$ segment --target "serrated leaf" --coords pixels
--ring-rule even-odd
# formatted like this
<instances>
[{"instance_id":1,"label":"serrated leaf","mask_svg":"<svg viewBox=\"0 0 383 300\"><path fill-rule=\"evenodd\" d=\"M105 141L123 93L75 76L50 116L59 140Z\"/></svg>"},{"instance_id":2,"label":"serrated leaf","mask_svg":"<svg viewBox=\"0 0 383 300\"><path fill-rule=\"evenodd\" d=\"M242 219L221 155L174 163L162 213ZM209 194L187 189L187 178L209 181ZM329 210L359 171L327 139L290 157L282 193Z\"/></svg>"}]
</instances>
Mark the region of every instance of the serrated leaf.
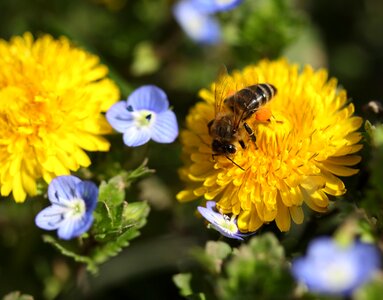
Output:
<instances>
[{"instance_id":1,"label":"serrated leaf","mask_svg":"<svg viewBox=\"0 0 383 300\"><path fill-rule=\"evenodd\" d=\"M107 182L102 182L99 188L99 195L98 200L105 203L110 207L117 206L121 204L125 199L125 192L126 184L125 179L123 176L119 175L112 178L106 183Z\"/></svg>"},{"instance_id":2,"label":"serrated leaf","mask_svg":"<svg viewBox=\"0 0 383 300\"><path fill-rule=\"evenodd\" d=\"M123 248L128 246L130 241L140 235L139 229L143 227L146 223L146 219L149 213L150 209L149 205L145 202L128 203L124 200L125 196L125 189L134 180L151 172L146 166L146 161L140 167L133 171L124 173L112 178L107 182L101 183L99 190L99 197L97 206L93 214L94 218L93 225L90 232L83 236L87 239L93 237L90 244L92 248L86 248L89 254L88 256L80 255L74 251L70 250L61 243L50 236L45 236L44 241L51 244L64 255L72 258L76 261L86 264L89 271L96 274L98 270L98 265L104 262L111 257L117 255Z\"/></svg>"},{"instance_id":3,"label":"serrated leaf","mask_svg":"<svg viewBox=\"0 0 383 300\"><path fill-rule=\"evenodd\" d=\"M100 242L99 246L94 248L91 256L94 261L98 264L105 262L107 259L116 255L125 247L129 246L129 241L140 235L139 229L146 224L146 219L150 210L149 205L145 202L140 202L128 203L124 202L119 206L121 209L121 222L112 227L109 227L110 230L95 235L95 239Z\"/></svg>"},{"instance_id":4,"label":"serrated leaf","mask_svg":"<svg viewBox=\"0 0 383 300\"><path fill-rule=\"evenodd\" d=\"M253 299L255 294L260 299L288 299L293 290L294 282L290 274L284 255L283 247L279 243L275 236L271 234L265 234L262 236L253 237L247 245L243 244L238 250L234 252L232 258L225 267L227 278L223 278L218 281L220 294L220 299L228 299L232 300L237 299L245 300L249 299Z\"/></svg>"},{"instance_id":5,"label":"serrated leaf","mask_svg":"<svg viewBox=\"0 0 383 300\"><path fill-rule=\"evenodd\" d=\"M125 174L124 175L125 180L130 184L135 180L142 177L146 176L155 172L155 170L151 169L148 168L147 165L148 160L146 158L141 165L139 167L132 171L128 172Z\"/></svg>"},{"instance_id":6,"label":"serrated leaf","mask_svg":"<svg viewBox=\"0 0 383 300\"><path fill-rule=\"evenodd\" d=\"M124 248L129 245L129 241L135 238L140 235L138 229L131 227L133 228L129 228L115 239L101 245L93 249L92 259L95 263L100 264L105 262L111 257L116 256Z\"/></svg>"},{"instance_id":7,"label":"serrated leaf","mask_svg":"<svg viewBox=\"0 0 383 300\"><path fill-rule=\"evenodd\" d=\"M76 262L78 262L86 264L88 270L94 273L97 272L97 267L90 257L86 256L80 255L70 250L63 245L57 240L51 236L47 235L43 235L43 238L44 242L49 243L55 247L62 254L65 256L73 258Z\"/></svg>"},{"instance_id":8,"label":"serrated leaf","mask_svg":"<svg viewBox=\"0 0 383 300\"><path fill-rule=\"evenodd\" d=\"M149 205L145 202L134 202L124 206L123 213L123 223L125 226L128 225L134 225L139 228L141 228L144 224L145 226L146 217L148 216L150 209Z\"/></svg>"}]
</instances>

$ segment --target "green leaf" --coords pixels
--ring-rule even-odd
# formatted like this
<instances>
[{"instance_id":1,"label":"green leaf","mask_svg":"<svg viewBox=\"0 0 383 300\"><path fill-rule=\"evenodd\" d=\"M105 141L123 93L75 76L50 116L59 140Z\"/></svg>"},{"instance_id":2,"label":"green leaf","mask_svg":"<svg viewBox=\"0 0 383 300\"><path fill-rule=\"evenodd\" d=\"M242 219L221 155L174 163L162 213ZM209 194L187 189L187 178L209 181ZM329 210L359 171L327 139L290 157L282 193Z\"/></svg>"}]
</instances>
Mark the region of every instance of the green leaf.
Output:
<instances>
[{"instance_id":1,"label":"green leaf","mask_svg":"<svg viewBox=\"0 0 383 300\"><path fill-rule=\"evenodd\" d=\"M154 171L147 168L147 159L138 168L130 172L125 172L112 178L107 182L102 182L99 189L99 195L98 204L94 214L95 220L92 229L93 234L96 240L100 242L104 242L116 239L119 234L123 233L124 228L131 226L141 227L149 211L148 205L144 202L127 205L125 201L125 189L129 187L133 181L148 174L154 173L152 172Z\"/></svg>"},{"instance_id":2,"label":"green leaf","mask_svg":"<svg viewBox=\"0 0 383 300\"><path fill-rule=\"evenodd\" d=\"M133 63L131 67L132 73L137 76L141 76L151 74L157 71L160 65L159 59L155 52L152 44L148 41L145 41L138 44L135 48L133 54Z\"/></svg>"},{"instance_id":3,"label":"green leaf","mask_svg":"<svg viewBox=\"0 0 383 300\"><path fill-rule=\"evenodd\" d=\"M107 203L109 207L110 206L116 206L122 203L125 199L125 190L126 186L125 179L123 176L119 175L115 177L114 177L107 182L102 182L99 188L99 195L98 200L101 202Z\"/></svg>"},{"instance_id":4,"label":"green leaf","mask_svg":"<svg viewBox=\"0 0 383 300\"><path fill-rule=\"evenodd\" d=\"M192 274L190 273L181 273L173 276L173 281L180 291L180 294L185 297L186 296L190 295L193 293L191 288L191 284L190 283L192 278Z\"/></svg>"},{"instance_id":5,"label":"green leaf","mask_svg":"<svg viewBox=\"0 0 383 300\"><path fill-rule=\"evenodd\" d=\"M156 171L148 168L147 165L148 160L146 158L141 165L133 171L127 172L123 175L126 181L130 184L137 179L154 173Z\"/></svg>"},{"instance_id":6,"label":"green leaf","mask_svg":"<svg viewBox=\"0 0 383 300\"><path fill-rule=\"evenodd\" d=\"M58 250L65 256L73 258L76 262L87 264L87 266L88 270L92 272L96 272L97 268L95 264L90 257L80 255L71 250L70 250L63 245L57 240L51 236L47 235L43 235L43 238L44 242L48 243L55 247Z\"/></svg>"},{"instance_id":7,"label":"green leaf","mask_svg":"<svg viewBox=\"0 0 383 300\"><path fill-rule=\"evenodd\" d=\"M174 275L173 278L172 277L174 284L178 287L180 291L180 295L186 298L186 299L195 300L205 300L207 299L204 293L199 293L195 294L194 295L192 290L191 285L192 274L190 273L181 273Z\"/></svg>"},{"instance_id":8,"label":"green leaf","mask_svg":"<svg viewBox=\"0 0 383 300\"><path fill-rule=\"evenodd\" d=\"M294 286L294 282L291 276L285 259L283 247L279 243L274 235L268 233L261 236L253 237L250 241L248 245L244 244L233 253L233 257L228 263L225 269L227 276L218 280L218 288L220 299L228 299L232 300L239 299L244 300L249 299L254 299L254 295L257 295L257 299L287 299L291 296Z\"/></svg>"},{"instance_id":9,"label":"green leaf","mask_svg":"<svg viewBox=\"0 0 383 300\"><path fill-rule=\"evenodd\" d=\"M293 6L289 1L279 0L246 0L235 10L225 15L226 19L223 28L223 33L225 41L232 46L237 61L241 61L246 64L252 61L256 61L263 57L276 58L280 56L283 50L297 38L300 34L304 24L304 19Z\"/></svg>"},{"instance_id":10,"label":"green leaf","mask_svg":"<svg viewBox=\"0 0 383 300\"><path fill-rule=\"evenodd\" d=\"M196 249L192 252L194 257L212 274L218 274L221 272L223 261L232 253L232 249L227 243L219 241L208 241L204 249Z\"/></svg>"},{"instance_id":11,"label":"green leaf","mask_svg":"<svg viewBox=\"0 0 383 300\"><path fill-rule=\"evenodd\" d=\"M137 227L135 228L140 228L145 225L146 219L149 213L150 209L149 205L145 202L134 202L124 206L122 215L123 217L123 222L124 226L131 226L133 225Z\"/></svg>"},{"instance_id":12,"label":"green leaf","mask_svg":"<svg viewBox=\"0 0 383 300\"><path fill-rule=\"evenodd\" d=\"M146 219L149 213L150 209L149 205L145 202L128 203L124 202L118 207L121 211L121 218L119 223L115 223L106 230L105 228L97 227L97 229L101 229L103 232L94 232L94 237L100 244L92 249L91 259L97 264L100 264L106 261L111 257L116 255L125 247L129 246L129 241L140 235L139 229L143 227L146 223Z\"/></svg>"},{"instance_id":13,"label":"green leaf","mask_svg":"<svg viewBox=\"0 0 383 300\"><path fill-rule=\"evenodd\" d=\"M373 280L365 284L355 291L352 298L354 300L378 300L382 299L383 291L383 276L381 273L376 276L375 276Z\"/></svg>"},{"instance_id":14,"label":"green leaf","mask_svg":"<svg viewBox=\"0 0 383 300\"><path fill-rule=\"evenodd\" d=\"M79 255L76 251L68 249L64 244L49 236L44 236L44 241L51 244L64 255L73 258L75 261L86 264L89 271L93 273L97 273L99 264L106 262L109 258L115 256L125 247L129 246L129 241L140 235L139 229L145 225L150 209L149 205L145 202L128 203L124 201L125 195L125 189L134 180L151 172L143 165L134 171L130 172L114 177L107 182L101 183L98 204L94 214L94 222L90 232L83 236L84 240L84 248L87 255Z\"/></svg>"},{"instance_id":15,"label":"green leaf","mask_svg":"<svg viewBox=\"0 0 383 300\"><path fill-rule=\"evenodd\" d=\"M369 127L372 141L371 155L371 159L369 164L370 174L369 178L370 188L367 193L366 198L362 201L362 206L368 214L376 219L376 226L379 230L383 230L383 207L382 203L383 195L383 185L381 184L383 176L383 168L381 167L383 164L383 125L380 124L374 127Z\"/></svg>"}]
</instances>

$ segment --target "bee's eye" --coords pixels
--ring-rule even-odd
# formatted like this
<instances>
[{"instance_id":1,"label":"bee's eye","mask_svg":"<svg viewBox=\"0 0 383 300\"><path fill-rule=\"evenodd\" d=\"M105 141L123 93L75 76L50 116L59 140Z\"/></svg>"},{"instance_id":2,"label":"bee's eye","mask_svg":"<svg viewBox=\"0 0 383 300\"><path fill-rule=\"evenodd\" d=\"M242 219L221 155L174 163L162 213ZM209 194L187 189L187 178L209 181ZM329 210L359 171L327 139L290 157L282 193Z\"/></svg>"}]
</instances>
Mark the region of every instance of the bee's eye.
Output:
<instances>
[{"instance_id":1,"label":"bee's eye","mask_svg":"<svg viewBox=\"0 0 383 300\"><path fill-rule=\"evenodd\" d=\"M228 144L227 146L227 150L226 148L227 152L229 152L230 154L234 154L236 151L236 147L232 144Z\"/></svg>"}]
</instances>

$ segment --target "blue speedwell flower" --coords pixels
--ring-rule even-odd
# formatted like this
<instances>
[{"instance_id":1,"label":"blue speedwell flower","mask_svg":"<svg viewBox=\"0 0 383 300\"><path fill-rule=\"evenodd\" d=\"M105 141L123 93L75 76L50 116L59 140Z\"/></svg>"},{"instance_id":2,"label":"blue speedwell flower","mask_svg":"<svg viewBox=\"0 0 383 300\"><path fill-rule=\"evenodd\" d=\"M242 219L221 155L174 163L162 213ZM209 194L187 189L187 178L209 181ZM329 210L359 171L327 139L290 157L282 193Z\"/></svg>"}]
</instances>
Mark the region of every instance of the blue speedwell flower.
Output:
<instances>
[{"instance_id":1,"label":"blue speedwell flower","mask_svg":"<svg viewBox=\"0 0 383 300\"><path fill-rule=\"evenodd\" d=\"M191 1L196 8L201 11L207 13L215 13L223 11L227 11L232 9L238 6L244 0L191 0Z\"/></svg>"},{"instance_id":2,"label":"blue speedwell flower","mask_svg":"<svg viewBox=\"0 0 383 300\"><path fill-rule=\"evenodd\" d=\"M379 269L380 263L379 253L376 247L372 245L359 242L355 242L351 245L345 246L337 244L334 240L329 237L320 237L310 243L306 257L299 258L292 262L292 273L297 280L306 284L310 291L324 294L335 295L349 295L358 287L369 280L374 273Z\"/></svg>"},{"instance_id":3,"label":"blue speedwell flower","mask_svg":"<svg viewBox=\"0 0 383 300\"><path fill-rule=\"evenodd\" d=\"M117 131L123 133L123 137L124 143L128 146L133 147L142 145L146 143L151 139L159 143L170 143L174 141L178 135L178 127L176 117L173 111L169 110L169 103L165 92L161 89L153 85L146 85L137 89L128 97L127 101L121 101L113 105L106 113L106 117L111 126Z\"/></svg>"},{"instance_id":4,"label":"blue speedwell flower","mask_svg":"<svg viewBox=\"0 0 383 300\"><path fill-rule=\"evenodd\" d=\"M211 227L219 232L226 237L234 239L243 240L243 237L249 236L251 234L244 234L240 233L237 226L236 221L234 216L231 218L226 215L220 213L215 210L216 204L214 201L208 201L206 204L206 208L200 206L197 208L200 214L210 223Z\"/></svg>"},{"instance_id":5,"label":"blue speedwell flower","mask_svg":"<svg viewBox=\"0 0 383 300\"><path fill-rule=\"evenodd\" d=\"M93 222L93 218L92 214L97 204L98 193L98 189L94 183L87 181L83 181L76 177L70 176L59 176L52 180L48 188L48 197L52 205L44 209L36 216L35 221L36 225L41 228L47 230L58 230L58 236L62 239L68 240L79 236L88 230Z\"/></svg>"},{"instance_id":6,"label":"blue speedwell flower","mask_svg":"<svg viewBox=\"0 0 383 300\"><path fill-rule=\"evenodd\" d=\"M189 0L184 0L175 4L173 8L173 13L176 20L188 36L193 40L200 43L205 44L215 44L220 41L221 33L220 26L218 22L211 16L201 11Z\"/></svg>"}]
</instances>

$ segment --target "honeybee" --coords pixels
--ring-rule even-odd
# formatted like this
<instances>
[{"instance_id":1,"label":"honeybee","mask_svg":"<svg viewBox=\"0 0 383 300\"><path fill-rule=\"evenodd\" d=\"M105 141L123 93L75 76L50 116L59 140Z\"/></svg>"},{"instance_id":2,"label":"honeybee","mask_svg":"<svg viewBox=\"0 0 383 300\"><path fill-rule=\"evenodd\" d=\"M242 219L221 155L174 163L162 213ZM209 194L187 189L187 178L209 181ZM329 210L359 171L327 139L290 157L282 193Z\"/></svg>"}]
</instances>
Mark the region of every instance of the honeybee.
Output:
<instances>
[{"instance_id":1,"label":"honeybee","mask_svg":"<svg viewBox=\"0 0 383 300\"><path fill-rule=\"evenodd\" d=\"M209 134L212 138L212 142L211 146L213 152L212 157L223 155L234 164L243 170L244 169L233 161L230 156L236 153L237 149L235 144L238 142L242 149L246 149L246 145L242 137L243 135L242 128L244 128L250 139L255 143L256 139L254 132L250 126L246 121L256 113L277 94L277 88L271 84L265 83L261 83L244 87L234 92L230 92L227 87L228 86L226 72L220 75L215 88L215 117L208 124L208 128Z\"/></svg>"}]
</instances>

